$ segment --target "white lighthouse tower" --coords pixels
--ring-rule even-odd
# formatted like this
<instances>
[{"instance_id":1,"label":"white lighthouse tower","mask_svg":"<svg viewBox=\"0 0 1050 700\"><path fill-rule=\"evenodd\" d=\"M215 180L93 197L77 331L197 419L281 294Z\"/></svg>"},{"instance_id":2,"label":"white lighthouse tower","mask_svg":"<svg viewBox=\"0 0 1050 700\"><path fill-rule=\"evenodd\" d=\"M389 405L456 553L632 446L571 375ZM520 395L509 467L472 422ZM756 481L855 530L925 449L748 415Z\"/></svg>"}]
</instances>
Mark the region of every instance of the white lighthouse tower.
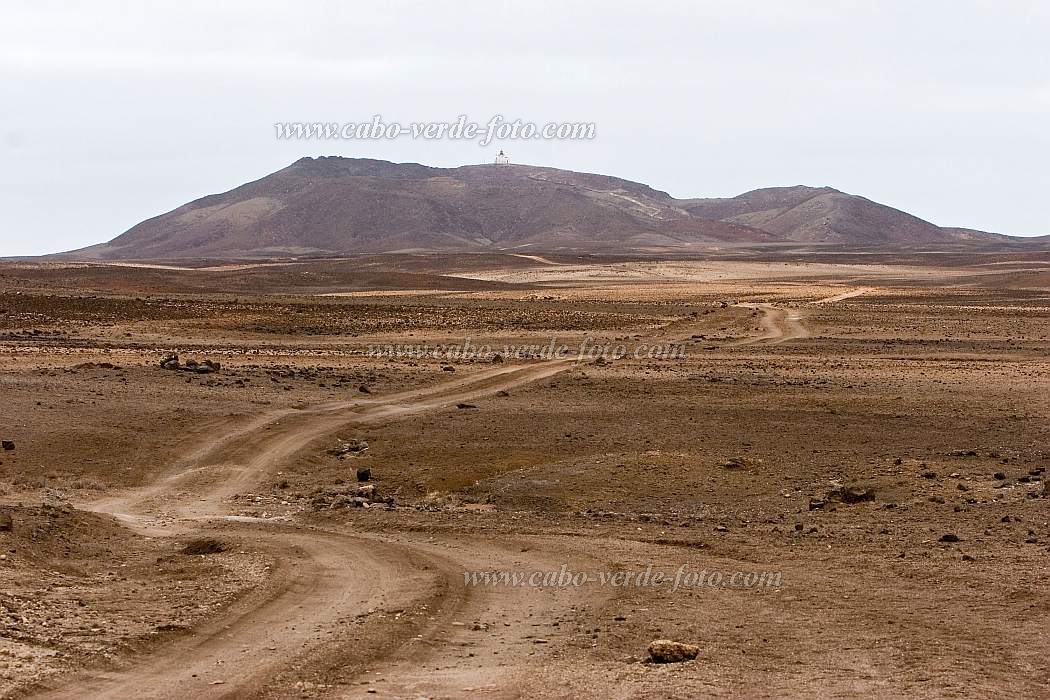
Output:
<instances>
[{"instance_id":1,"label":"white lighthouse tower","mask_svg":"<svg viewBox=\"0 0 1050 700\"><path fill-rule=\"evenodd\" d=\"M501 148L495 159L495 165L509 165L510 163L509 157L505 153Z\"/></svg>"}]
</instances>

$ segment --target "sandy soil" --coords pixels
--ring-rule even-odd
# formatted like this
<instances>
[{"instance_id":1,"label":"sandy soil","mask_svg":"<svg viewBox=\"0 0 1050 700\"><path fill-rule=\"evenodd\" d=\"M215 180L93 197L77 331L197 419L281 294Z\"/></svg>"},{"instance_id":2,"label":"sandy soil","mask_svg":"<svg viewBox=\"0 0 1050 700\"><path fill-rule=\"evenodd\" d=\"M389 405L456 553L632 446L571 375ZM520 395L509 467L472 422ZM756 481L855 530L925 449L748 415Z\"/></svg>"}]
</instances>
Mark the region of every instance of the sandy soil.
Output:
<instances>
[{"instance_id":1,"label":"sandy soil","mask_svg":"<svg viewBox=\"0 0 1050 700\"><path fill-rule=\"evenodd\" d=\"M510 255L507 261L441 261L367 260L367 267L410 275L402 289L351 288L357 261L251 266L215 264L189 271L145 265L79 272L82 288L53 286L54 268L21 264L0 270L0 385L5 399L0 436L15 448L0 453L0 691L12 697L582 697L1047 695L1050 513L1044 479L1050 462L1050 292L1043 259L908 264L611 261L608 265ZM454 342L468 337L493 349L483 357L369 356L370 344ZM578 585L468 585L475 572L558 572L566 569L598 578ZM700 586L611 585L601 574L724 572L723 582ZM645 648L660 637L699 645L695 662L648 664ZM572 349L565 359L517 359L502 347L554 339ZM503 288L463 290L429 278L429 266L458 278L499 279ZM582 341L623 347L627 356L597 361L573 353ZM777 575L751 587L725 583L735 573ZM330 280L289 293L305 271ZM206 373L185 369L190 358L221 363ZM653 344L684 349L669 358L645 354ZM200 291L201 276L217 279L218 290ZM159 366L176 351L181 370Z\"/></svg>"}]
</instances>

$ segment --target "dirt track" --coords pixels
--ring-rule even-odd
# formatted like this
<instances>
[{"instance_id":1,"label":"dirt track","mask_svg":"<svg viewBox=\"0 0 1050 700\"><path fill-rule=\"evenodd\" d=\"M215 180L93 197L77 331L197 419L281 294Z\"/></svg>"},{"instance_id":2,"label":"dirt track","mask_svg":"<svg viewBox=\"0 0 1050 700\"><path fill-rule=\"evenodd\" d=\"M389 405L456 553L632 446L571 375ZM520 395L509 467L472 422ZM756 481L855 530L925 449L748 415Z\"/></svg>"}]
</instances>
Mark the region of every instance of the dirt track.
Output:
<instances>
[{"instance_id":1,"label":"dirt track","mask_svg":"<svg viewBox=\"0 0 1050 700\"><path fill-rule=\"evenodd\" d=\"M463 571L512 568L557 569L559 559L537 553L525 558L498 542L473 541L470 547L460 548L303 529L290 523L232 516L225 512L228 498L251 489L278 470L282 462L312 442L352 425L379 423L454 405L549 377L570 367L572 361L553 361L537 365L496 367L477 371L425 390L411 390L384 397L274 411L230 428L179 459L171 472L154 485L89 505L90 511L111 514L146 537L206 535L220 519L237 523L227 534L260 545L289 563L271 594L256 596L185 641L124 672L72 680L68 686L42 696L51 698L100 697L179 698L189 691L196 697L228 697L259 693L289 659L306 656L337 640L344 620L361 617L380 607L404 609L424 604L431 612L431 624L407 644L432 646L429 663L447 669L442 673L422 672L403 650L381 664L399 682L384 689L395 696L430 694L445 696L471 688L483 688L489 697L517 697L514 677L504 666L457 668L456 645L441 636L453 616L472 620L492 614L526 617L540 601L545 619L555 620L586 599L594 603L594 592L571 588L544 592L534 589L467 589L461 586ZM777 344L808 335L796 310L761 304L739 305L762 310L762 333L739 344ZM489 640L490 652L507 641L502 637ZM824 303L857 295L860 291L820 300ZM383 661L379 653L370 661Z\"/></svg>"},{"instance_id":2,"label":"dirt track","mask_svg":"<svg viewBox=\"0 0 1050 700\"><path fill-rule=\"evenodd\" d=\"M461 578L463 569L490 566L507 553L499 546L471 550L471 561L456 560L418 548L372 538L337 535L271 521L224 516L224 499L251 488L279 467L281 461L316 439L352 424L380 422L444 407L548 377L566 368L568 362L552 362L540 365L503 367L483 370L427 390L403 392L383 398L322 405L307 410L280 410L233 428L180 460L175 471L156 485L93 504L88 509L114 515L144 536L173 536L208 531L208 521L228 517L238 524L235 533L242 540L252 539L288 562L282 581L270 595L257 597L173 648L123 673L74 680L66 687L43 697L83 697L86 692L101 698L175 698L191 692L197 697L219 697L256 692L286 661L336 638L342 621L364 615L379 607L405 607L425 600L442 619L454 613L468 615L464 599L449 598L449 578ZM493 681L473 671L469 677L447 678L456 687ZM512 595L506 599L524 607L530 600ZM514 606L504 608L504 613L514 614Z\"/></svg>"}]
</instances>

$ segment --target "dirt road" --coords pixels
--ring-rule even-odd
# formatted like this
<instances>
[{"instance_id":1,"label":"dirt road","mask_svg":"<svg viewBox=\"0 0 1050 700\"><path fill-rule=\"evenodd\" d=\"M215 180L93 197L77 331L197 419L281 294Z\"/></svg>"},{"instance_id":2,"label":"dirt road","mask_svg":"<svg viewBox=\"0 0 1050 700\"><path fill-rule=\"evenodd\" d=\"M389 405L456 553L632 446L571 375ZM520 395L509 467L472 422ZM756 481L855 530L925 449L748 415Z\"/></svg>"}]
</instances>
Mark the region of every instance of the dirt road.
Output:
<instances>
[{"instance_id":1,"label":"dirt road","mask_svg":"<svg viewBox=\"0 0 1050 700\"><path fill-rule=\"evenodd\" d=\"M577 566L596 565L579 545L560 547L553 537L541 551L522 547L520 540L492 538L449 541L402 534L394 538L307 528L282 519L241 518L230 514L229 497L252 490L309 445L348 427L381 423L449 406L553 376L571 366L571 360L536 364L487 367L429 388L295 409L277 409L250 419L236 418L179 459L157 483L86 505L90 510L115 515L138 533L149 536L215 536L269 553L278 564L270 585L247 596L211 623L122 671L85 674L43 695L50 698L114 698L237 697L273 694L283 674L303 663L339 664L348 683L368 669L388 679L383 692L396 696L459 694L466 688L483 688L487 697L516 697L527 669L519 659L497 656L509 644L531 644L536 625L550 624L601 595L592 589L469 588L463 584L463 571L503 569L553 570L570 550ZM762 311L761 334L737 344L775 344L808 335L798 311L765 304L740 304ZM464 663L462 621L479 619L531 620L524 624L471 636L471 649L487 662ZM390 617L407 619L410 624L390 625ZM357 689L349 685L341 693L353 695Z\"/></svg>"},{"instance_id":2,"label":"dirt road","mask_svg":"<svg viewBox=\"0 0 1050 700\"><path fill-rule=\"evenodd\" d=\"M499 610L501 616L527 616L538 592L486 590L472 594L462 583L463 570L509 566L554 567L541 552L524 558L517 543L476 543L458 552L455 544L409 543L302 528L285 522L228 516L225 498L251 488L280 468L282 462L312 441L352 425L375 423L441 408L551 376L570 366L566 361L541 364L487 369L426 389L355 401L327 404L304 410L281 409L235 426L180 459L169 475L154 485L92 504L89 509L113 514L140 533L148 536L205 535L221 530L222 536L270 552L280 564L270 588L253 594L206 627L125 671L80 677L42 697L67 698L90 696L104 698L227 697L261 693L280 670L325 647L353 643L357 665L377 661L401 645L410 644L393 659L404 662L413 647L449 644L448 631L452 616L469 619L482 612ZM369 638L347 639L352 623L382 610L426 609L427 619L410 640L387 628ZM435 676L401 673L406 690L443 681L459 688L507 681L506 669L491 667ZM549 615L578 601L579 592L568 590L557 600L543 599Z\"/></svg>"}]
</instances>

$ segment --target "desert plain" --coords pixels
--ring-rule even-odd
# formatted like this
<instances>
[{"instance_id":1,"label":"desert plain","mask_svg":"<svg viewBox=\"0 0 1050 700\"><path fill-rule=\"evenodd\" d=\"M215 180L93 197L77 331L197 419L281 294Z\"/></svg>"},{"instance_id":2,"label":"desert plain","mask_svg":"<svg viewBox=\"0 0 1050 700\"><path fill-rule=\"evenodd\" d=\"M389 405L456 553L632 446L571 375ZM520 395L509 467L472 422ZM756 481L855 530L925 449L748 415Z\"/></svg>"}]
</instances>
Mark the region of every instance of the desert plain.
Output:
<instances>
[{"instance_id":1,"label":"desert plain","mask_svg":"<svg viewBox=\"0 0 1050 700\"><path fill-rule=\"evenodd\" d=\"M0 263L0 692L8 697L480 697L1043 696L1050 692L1050 502L1045 484L1050 460L1050 255L1043 253L729 253L693 258L482 254L378 255L341 259L169 264L13 262ZM566 571L598 578L578 585L470 585L472 573ZM615 585L602 575L679 570L723 574L714 585ZM697 645L694 661L651 664L647 646L659 638ZM387 352L388 347L462 345L468 338L483 354ZM545 347L553 341L569 349L558 357L504 349ZM737 573L776 575L759 585L731 585ZM593 347L624 348L615 356L594 356Z\"/></svg>"}]
</instances>

